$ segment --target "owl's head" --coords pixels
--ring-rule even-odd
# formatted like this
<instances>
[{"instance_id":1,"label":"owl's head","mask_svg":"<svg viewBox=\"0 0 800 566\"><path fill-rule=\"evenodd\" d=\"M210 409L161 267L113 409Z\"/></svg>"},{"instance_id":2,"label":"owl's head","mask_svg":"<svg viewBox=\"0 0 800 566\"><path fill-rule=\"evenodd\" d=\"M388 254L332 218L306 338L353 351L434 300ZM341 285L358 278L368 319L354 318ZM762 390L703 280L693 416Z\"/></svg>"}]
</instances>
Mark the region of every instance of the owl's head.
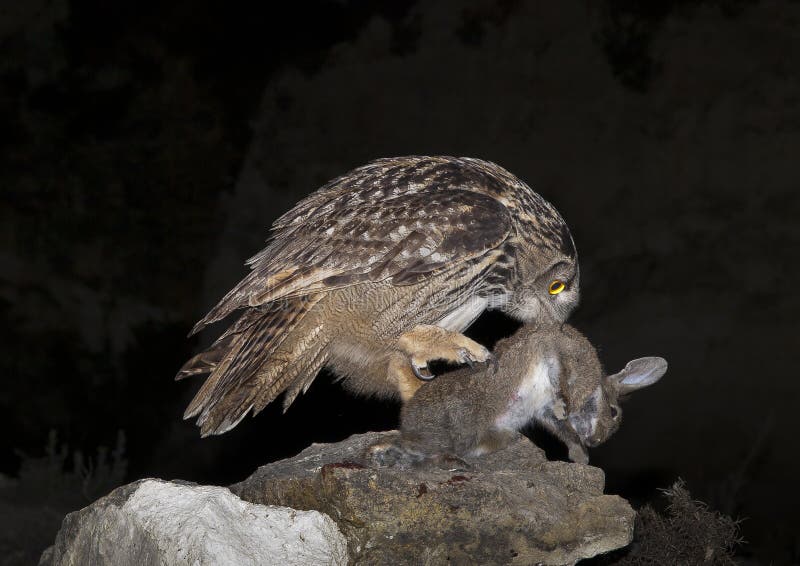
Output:
<instances>
[{"instance_id":1,"label":"owl's head","mask_svg":"<svg viewBox=\"0 0 800 566\"><path fill-rule=\"evenodd\" d=\"M537 323L546 325L563 323L578 305L580 296L580 273L576 257L562 256L560 255L543 264L540 257L535 261L524 257L518 258L516 283L513 288L508 302L502 309L511 316L525 323Z\"/></svg>"}]
</instances>

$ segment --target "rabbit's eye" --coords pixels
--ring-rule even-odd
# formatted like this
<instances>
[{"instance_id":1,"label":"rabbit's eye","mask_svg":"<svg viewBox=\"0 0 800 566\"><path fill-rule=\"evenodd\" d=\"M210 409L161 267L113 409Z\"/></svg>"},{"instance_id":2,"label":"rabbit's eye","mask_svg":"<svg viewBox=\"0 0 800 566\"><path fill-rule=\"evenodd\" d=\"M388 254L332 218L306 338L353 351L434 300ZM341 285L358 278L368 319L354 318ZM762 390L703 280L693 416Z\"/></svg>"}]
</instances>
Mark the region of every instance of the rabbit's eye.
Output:
<instances>
[{"instance_id":1,"label":"rabbit's eye","mask_svg":"<svg viewBox=\"0 0 800 566\"><path fill-rule=\"evenodd\" d=\"M556 295L562 292L565 288L565 283L557 278L551 282L548 288L548 292L552 295Z\"/></svg>"},{"instance_id":2,"label":"rabbit's eye","mask_svg":"<svg viewBox=\"0 0 800 566\"><path fill-rule=\"evenodd\" d=\"M610 408L611 409L611 413L612 419L617 419L619 416L619 409L615 406L612 405Z\"/></svg>"}]
</instances>

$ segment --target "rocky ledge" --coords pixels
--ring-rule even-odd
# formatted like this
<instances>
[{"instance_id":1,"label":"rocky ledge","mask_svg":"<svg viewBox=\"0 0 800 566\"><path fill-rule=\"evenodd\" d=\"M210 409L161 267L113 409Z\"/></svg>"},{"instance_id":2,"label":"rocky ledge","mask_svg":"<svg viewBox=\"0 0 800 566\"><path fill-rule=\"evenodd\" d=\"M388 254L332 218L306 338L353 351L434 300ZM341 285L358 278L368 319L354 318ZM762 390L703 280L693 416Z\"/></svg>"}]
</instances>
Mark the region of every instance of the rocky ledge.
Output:
<instances>
[{"instance_id":1,"label":"rocky ledge","mask_svg":"<svg viewBox=\"0 0 800 566\"><path fill-rule=\"evenodd\" d=\"M183 564L343 564L460 564L568 564L625 546L632 540L635 512L623 498L603 494L604 476L600 468L547 460L543 452L523 436L506 450L478 459L404 469L369 467L362 456L369 445L389 439L395 433L366 433L335 444L314 444L295 457L263 466L245 480L228 489L154 480L140 481L118 489L84 509L68 516L54 546L44 554L42 564L114 563L118 565L156 563Z\"/></svg>"}]
</instances>

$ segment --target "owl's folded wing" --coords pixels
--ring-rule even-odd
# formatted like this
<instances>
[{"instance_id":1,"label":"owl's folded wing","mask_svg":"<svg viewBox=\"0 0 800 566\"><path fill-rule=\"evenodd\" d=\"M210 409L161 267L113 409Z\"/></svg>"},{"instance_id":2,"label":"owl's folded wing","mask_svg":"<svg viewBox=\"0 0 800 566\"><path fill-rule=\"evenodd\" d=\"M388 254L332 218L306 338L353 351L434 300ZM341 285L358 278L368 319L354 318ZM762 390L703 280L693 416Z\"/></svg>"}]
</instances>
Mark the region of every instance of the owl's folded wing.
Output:
<instances>
[{"instance_id":1,"label":"owl's folded wing","mask_svg":"<svg viewBox=\"0 0 800 566\"><path fill-rule=\"evenodd\" d=\"M369 281L389 281L396 285L408 285L485 255L499 247L510 235L512 228L511 213L498 199L462 188L402 194L385 200L356 202L345 208L326 207L324 213L308 215L300 222L277 221L271 243L249 261L251 272L222 299L193 329L193 333L241 308L259 306L283 298L301 296Z\"/></svg>"}]
</instances>

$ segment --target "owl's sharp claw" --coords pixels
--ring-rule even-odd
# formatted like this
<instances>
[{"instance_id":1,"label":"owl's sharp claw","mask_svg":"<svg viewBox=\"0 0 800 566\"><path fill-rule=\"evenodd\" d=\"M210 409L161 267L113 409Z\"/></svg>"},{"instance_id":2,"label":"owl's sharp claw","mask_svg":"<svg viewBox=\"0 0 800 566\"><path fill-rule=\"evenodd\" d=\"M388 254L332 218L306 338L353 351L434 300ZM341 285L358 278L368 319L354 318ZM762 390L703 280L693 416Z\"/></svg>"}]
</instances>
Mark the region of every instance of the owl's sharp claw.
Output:
<instances>
[{"instance_id":1,"label":"owl's sharp claw","mask_svg":"<svg viewBox=\"0 0 800 566\"><path fill-rule=\"evenodd\" d=\"M475 364L475 359L467 349L463 348L458 351L458 358L459 362L463 364L467 364L469 367L473 367Z\"/></svg>"},{"instance_id":2,"label":"owl's sharp claw","mask_svg":"<svg viewBox=\"0 0 800 566\"><path fill-rule=\"evenodd\" d=\"M417 364L412 361L411 364L412 370L416 377L421 380L425 381L429 381L435 378L435 375L429 372L427 365L418 366Z\"/></svg>"}]
</instances>

